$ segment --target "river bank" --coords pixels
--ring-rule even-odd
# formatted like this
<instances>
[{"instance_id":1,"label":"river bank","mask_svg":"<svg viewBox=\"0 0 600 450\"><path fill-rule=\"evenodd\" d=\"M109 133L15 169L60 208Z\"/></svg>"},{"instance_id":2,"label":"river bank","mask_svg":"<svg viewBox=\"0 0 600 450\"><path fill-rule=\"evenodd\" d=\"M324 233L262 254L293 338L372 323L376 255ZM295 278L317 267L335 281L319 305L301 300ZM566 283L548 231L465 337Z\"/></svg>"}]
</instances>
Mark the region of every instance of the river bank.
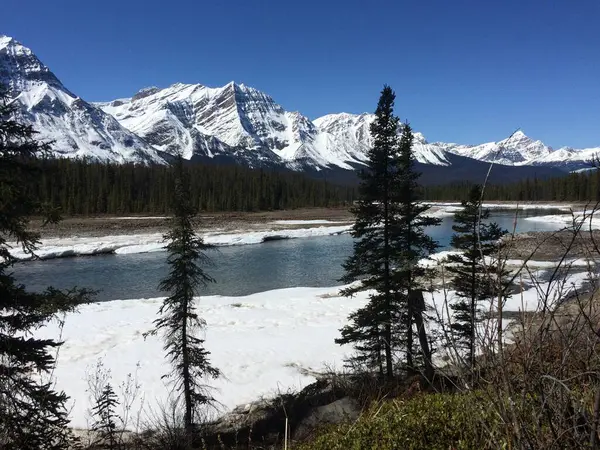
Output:
<instances>
[{"instance_id":1,"label":"river bank","mask_svg":"<svg viewBox=\"0 0 600 450\"><path fill-rule=\"evenodd\" d=\"M329 222L340 223L353 223L354 217L348 208L300 208L302 209L255 212L224 212L199 214L198 219L199 231L210 231L233 232L241 230L254 231L300 227L317 227ZM141 215L131 216L67 217L57 224L49 224L43 227L43 222L40 218L32 220L30 228L40 233L42 238L83 237L99 237L111 235L120 235L156 233L164 233L169 227L170 217L162 215ZM484 205L491 210L513 210L517 208L528 210L536 209L567 213L571 209L583 209L585 205L570 203L541 203L489 202ZM432 206L428 214L439 217L450 216L460 208L460 202L427 202Z\"/></svg>"}]
</instances>

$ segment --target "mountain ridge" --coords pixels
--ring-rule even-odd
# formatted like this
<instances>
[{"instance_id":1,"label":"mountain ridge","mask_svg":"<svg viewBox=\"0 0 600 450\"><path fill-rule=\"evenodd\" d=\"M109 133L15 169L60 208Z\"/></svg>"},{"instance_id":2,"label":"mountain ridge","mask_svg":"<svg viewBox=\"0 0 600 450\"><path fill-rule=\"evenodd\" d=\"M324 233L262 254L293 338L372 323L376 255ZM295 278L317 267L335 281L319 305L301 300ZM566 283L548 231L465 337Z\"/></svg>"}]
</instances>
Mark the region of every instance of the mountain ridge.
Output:
<instances>
[{"instance_id":1,"label":"mountain ridge","mask_svg":"<svg viewBox=\"0 0 600 450\"><path fill-rule=\"evenodd\" d=\"M56 155L70 157L84 157L113 162L162 163L172 155L181 151L185 159L235 163L255 167L279 167L297 171L318 172L335 170L352 171L364 165L371 142L369 127L375 116L369 113L356 114L344 113L329 114L311 121L299 111L287 111L269 95L243 83L230 82L220 87L210 87L199 84L176 83L165 88L150 86L141 89L130 97L104 102L88 103L70 91L33 52L15 39L0 35L0 80L7 85L13 102L17 102L19 119L33 126L42 139L54 141ZM581 169L586 158L600 149L577 150L569 148L553 149L518 132L503 141L472 146L439 142L429 143L421 133L414 132L415 159L424 166L437 166L450 168L457 163L470 165L469 161L494 162L511 166L559 167L564 171Z\"/></svg>"},{"instance_id":2,"label":"mountain ridge","mask_svg":"<svg viewBox=\"0 0 600 450\"><path fill-rule=\"evenodd\" d=\"M0 35L0 81L7 87L11 102L16 103L18 120L33 127L41 139L52 142L55 153L60 156L81 157L90 157L118 162L164 162L152 146L120 125L116 119L77 96L66 88L54 74L37 57L31 50L12 38Z\"/></svg>"}]
</instances>

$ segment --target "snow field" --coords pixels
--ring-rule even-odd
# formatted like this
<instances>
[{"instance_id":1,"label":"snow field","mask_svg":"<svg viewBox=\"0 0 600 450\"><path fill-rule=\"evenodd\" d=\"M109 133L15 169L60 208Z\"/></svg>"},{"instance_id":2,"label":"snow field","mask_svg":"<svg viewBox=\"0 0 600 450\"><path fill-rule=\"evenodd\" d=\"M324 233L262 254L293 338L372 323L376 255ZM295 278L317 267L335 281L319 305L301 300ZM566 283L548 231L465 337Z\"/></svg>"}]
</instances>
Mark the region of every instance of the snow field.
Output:
<instances>
[{"instance_id":1,"label":"snow field","mask_svg":"<svg viewBox=\"0 0 600 450\"><path fill-rule=\"evenodd\" d=\"M276 290L243 297L208 296L199 298L199 313L206 321L206 347L211 353L211 362L223 372L223 378L209 381L210 385L216 388L215 397L226 409L291 389L300 389L315 379L302 371L323 370L326 364L331 364L340 369L344 355L349 349L338 346L334 342L349 313L365 304L367 293L352 298L338 297L339 288L297 288ZM121 300L84 305L78 313L67 316L62 334L57 323L53 323L39 330L36 336L62 339L65 343L61 348L55 373L57 388L65 390L72 398L72 426L86 428L89 406L86 377L101 358L105 367L111 370L113 383L117 385L125 380L128 373L135 373L138 362L137 377L144 395L142 415L150 415L169 402L168 380L161 380L161 376L169 371L159 336L143 338L143 333L151 329L162 298ZM139 400L131 409L137 413L142 406Z\"/></svg>"},{"instance_id":2,"label":"snow field","mask_svg":"<svg viewBox=\"0 0 600 450\"><path fill-rule=\"evenodd\" d=\"M325 288L294 288L269 291L241 297L211 296L199 298L199 313L206 321L206 347L211 353L211 362L223 372L223 378L207 382L216 389L214 394L225 410L256 400L263 396L270 397L290 389L300 389L315 380L310 372L320 372L329 368L342 369L344 358L352 349L336 345L334 341L350 313L366 304L370 292L362 292L352 298L340 297L340 287ZM55 373L56 386L71 396L71 417L73 427L87 427L89 400L87 379L99 360L111 371L113 384L118 385L124 381L129 373L136 373L143 395L131 408L143 421L169 403L169 384L160 377L169 372L159 336L143 338L143 334L151 329L162 298L131 300L119 300L83 305L79 312L65 317L63 330L56 322L37 330L36 336L63 340ZM536 310L539 292L533 287L524 287L523 293L508 300L504 307L504 311ZM455 301L454 293L437 291L425 294L426 303L438 310L431 314L446 317L444 300ZM567 286L580 286L586 280L586 274L571 274ZM547 283L540 286L542 290L548 287Z\"/></svg>"}]
</instances>

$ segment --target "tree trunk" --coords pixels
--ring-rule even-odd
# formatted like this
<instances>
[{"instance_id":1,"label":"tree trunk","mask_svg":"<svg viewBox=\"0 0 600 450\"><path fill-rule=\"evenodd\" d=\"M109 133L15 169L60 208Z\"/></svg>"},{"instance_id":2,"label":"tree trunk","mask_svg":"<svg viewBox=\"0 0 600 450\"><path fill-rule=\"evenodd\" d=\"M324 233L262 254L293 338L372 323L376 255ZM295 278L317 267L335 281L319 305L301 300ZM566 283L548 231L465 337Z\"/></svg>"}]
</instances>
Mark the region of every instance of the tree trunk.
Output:
<instances>
[{"instance_id":1,"label":"tree trunk","mask_svg":"<svg viewBox=\"0 0 600 450\"><path fill-rule=\"evenodd\" d=\"M470 316L470 322L471 330L469 342L469 365L472 370L474 366L475 356L475 326L476 322L475 318L476 304L476 266L474 260L471 269L471 293Z\"/></svg>"},{"instance_id":2,"label":"tree trunk","mask_svg":"<svg viewBox=\"0 0 600 450\"><path fill-rule=\"evenodd\" d=\"M185 410L184 421L185 430L188 434L191 432L193 424L192 407L191 382L190 381L189 353L187 345L187 306L188 300L186 300L183 305L184 313L184 321L182 325L182 346L183 368L182 378L184 391Z\"/></svg>"},{"instance_id":3,"label":"tree trunk","mask_svg":"<svg viewBox=\"0 0 600 450\"><path fill-rule=\"evenodd\" d=\"M420 345L424 356L425 372L425 376L428 381L431 382L434 375L434 371L431 359L431 353L423 318L423 313L425 309L425 304L422 291L420 290L411 291L409 298L409 308L411 309L417 328Z\"/></svg>"},{"instance_id":4,"label":"tree trunk","mask_svg":"<svg viewBox=\"0 0 600 450\"><path fill-rule=\"evenodd\" d=\"M391 325L389 321L385 326L385 351L386 367L387 377L391 379L393 376L393 366L391 346L391 340L392 336L391 329Z\"/></svg>"},{"instance_id":5,"label":"tree trunk","mask_svg":"<svg viewBox=\"0 0 600 450\"><path fill-rule=\"evenodd\" d=\"M414 311L413 313L412 303L411 299L412 291L409 291L408 298L408 303L407 326L407 365L410 370L414 369L413 352L413 334L412 325L413 317Z\"/></svg>"},{"instance_id":6,"label":"tree trunk","mask_svg":"<svg viewBox=\"0 0 600 450\"><path fill-rule=\"evenodd\" d=\"M377 359L379 371L379 376L380 380L384 380L384 372L382 355L381 340L381 336L379 332L378 333L378 338L377 355Z\"/></svg>"},{"instance_id":7,"label":"tree trunk","mask_svg":"<svg viewBox=\"0 0 600 450\"><path fill-rule=\"evenodd\" d=\"M389 187L387 175L388 170L386 158L386 165L385 169L386 175L384 193L384 253L385 289L386 301L386 312L385 310L386 321L384 329L384 339L386 367L386 374L389 379L393 378L393 366L391 346L392 341L391 322L392 318L391 283L390 252L389 233Z\"/></svg>"}]
</instances>

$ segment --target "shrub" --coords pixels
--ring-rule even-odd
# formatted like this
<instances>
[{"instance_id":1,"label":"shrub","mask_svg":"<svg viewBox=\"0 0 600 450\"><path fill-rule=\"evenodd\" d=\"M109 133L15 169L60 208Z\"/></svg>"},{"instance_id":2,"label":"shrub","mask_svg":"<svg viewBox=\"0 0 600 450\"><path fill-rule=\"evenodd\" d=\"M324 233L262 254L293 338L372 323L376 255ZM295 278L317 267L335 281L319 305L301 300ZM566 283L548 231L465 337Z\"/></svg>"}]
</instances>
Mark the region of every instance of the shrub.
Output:
<instances>
[{"instance_id":1,"label":"shrub","mask_svg":"<svg viewBox=\"0 0 600 450\"><path fill-rule=\"evenodd\" d=\"M301 448L307 450L353 450L374 449L381 450L404 449L454 450L469 449L496 449L504 447L502 443L490 442L489 426L498 426L496 417L489 408L484 407L488 402L482 400L477 393L455 394L421 394L408 400L394 400L375 404L354 423L329 427L317 435L312 441L304 443ZM481 421L485 421L487 426L481 427Z\"/></svg>"}]
</instances>

